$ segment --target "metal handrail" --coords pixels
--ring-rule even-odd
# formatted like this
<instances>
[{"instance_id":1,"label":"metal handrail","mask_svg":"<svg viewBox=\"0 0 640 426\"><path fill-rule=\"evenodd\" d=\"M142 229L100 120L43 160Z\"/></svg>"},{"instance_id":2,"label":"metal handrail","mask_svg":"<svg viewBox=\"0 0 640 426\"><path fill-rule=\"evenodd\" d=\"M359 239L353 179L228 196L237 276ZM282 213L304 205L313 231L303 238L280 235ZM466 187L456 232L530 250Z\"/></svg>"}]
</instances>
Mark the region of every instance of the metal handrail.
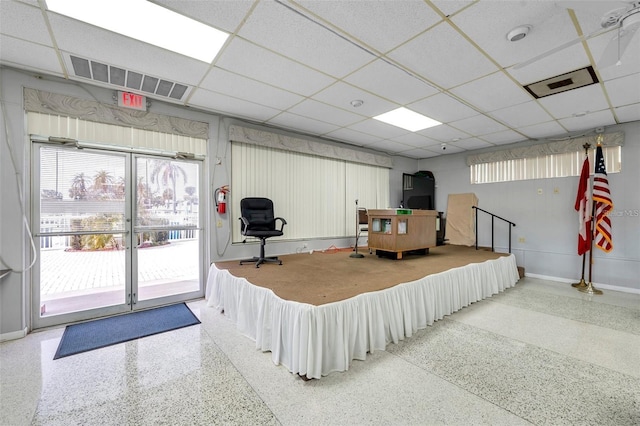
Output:
<instances>
[{"instance_id":1,"label":"metal handrail","mask_svg":"<svg viewBox=\"0 0 640 426\"><path fill-rule=\"evenodd\" d=\"M510 221L492 213L480 208L476 206L471 207L476 210L475 217L475 238L476 242L475 245L476 251L478 248L478 216L477 211L481 211L491 216L491 245L492 253L494 250L494 219L497 218L510 224L509 229L509 253L511 253L511 226L515 227L517 225Z\"/></svg>"}]
</instances>

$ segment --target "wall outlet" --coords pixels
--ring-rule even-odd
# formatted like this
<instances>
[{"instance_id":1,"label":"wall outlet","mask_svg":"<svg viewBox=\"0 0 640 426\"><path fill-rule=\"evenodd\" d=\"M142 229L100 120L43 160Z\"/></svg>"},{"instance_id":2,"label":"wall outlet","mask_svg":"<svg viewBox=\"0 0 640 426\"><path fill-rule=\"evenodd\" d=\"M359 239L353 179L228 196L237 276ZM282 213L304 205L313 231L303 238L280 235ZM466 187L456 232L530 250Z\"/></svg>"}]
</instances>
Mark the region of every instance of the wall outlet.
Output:
<instances>
[{"instance_id":1,"label":"wall outlet","mask_svg":"<svg viewBox=\"0 0 640 426\"><path fill-rule=\"evenodd\" d=\"M304 243L303 245L303 249L304 247L305 249L308 247L307 243Z\"/></svg>"},{"instance_id":2,"label":"wall outlet","mask_svg":"<svg viewBox=\"0 0 640 426\"><path fill-rule=\"evenodd\" d=\"M220 228L222 227L222 221L220 220L218 220L216 224L217 227Z\"/></svg>"},{"instance_id":3,"label":"wall outlet","mask_svg":"<svg viewBox=\"0 0 640 426\"><path fill-rule=\"evenodd\" d=\"M537 190L537 194L540 195L544 194L543 193L543 189L542 188L538 188Z\"/></svg>"},{"instance_id":4,"label":"wall outlet","mask_svg":"<svg viewBox=\"0 0 640 426\"><path fill-rule=\"evenodd\" d=\"M560 192L559 188L557 187L555 187L553 192L555 193L553 194L559 194Z\"/></svg>"},{"instance_id":5,"label":"wall outlet","mask_svg":"<svg viewBox=\"0 0 640 426\"><path fill-rule=\"evenodd\" d=\"M525 243L525 237L519 237L518 240L519 243Z\"/></svg>"}]
</instances>

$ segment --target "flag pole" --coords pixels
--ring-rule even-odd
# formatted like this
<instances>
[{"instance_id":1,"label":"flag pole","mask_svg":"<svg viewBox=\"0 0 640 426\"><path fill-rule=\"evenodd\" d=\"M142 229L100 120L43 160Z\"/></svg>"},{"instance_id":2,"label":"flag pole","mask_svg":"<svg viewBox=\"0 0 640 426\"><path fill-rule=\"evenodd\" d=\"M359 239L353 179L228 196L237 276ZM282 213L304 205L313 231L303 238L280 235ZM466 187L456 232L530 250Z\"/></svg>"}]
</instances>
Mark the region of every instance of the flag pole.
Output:
<instances>
[{"instance_id":1,"label":"flag pole","mask_svg":"<svg viewBox=\"0 0 640 426\"><path fill-rule=\"evenodd\" d=\"M587 293L592 295L594 294L599 295L603 294L602 290L595 288L592 283L592 277L593 255L592 257L593 251L593 236L591 235L590 247L589 266L589 281L586 287L576 287L579 291ZM592 203L592 220L591 218L592 226L592 233L595 229L595 203Z\"/></svg>"},{"instance_id":2,"label":"flag pole","mask_svg":"<svg viewBox=\"0 0 640 426\"><path fill-rule=\"evenodd\" d=\"M572 287L579 289L583 288L587 288L587 284L585 280L585 273L586 255L586 251L582 256L582 261L581 278L579 282L577 283L571 283ZM591 145L588 142L583 145L583 147L585 151L585 156L588 156L588 151ZM592 237L589 233L589 235L591 239L591 245L592 243ZM593 208L592 211L592 219L591 219L593 222Z\"/></svg>"},{"instance_id":3,"label":"flag pole","mask_svg":"<svg viewBox=\"0 0 640 426\"><path fill-rule=\"evenodd\" d=\"M603 291L598 289L593 286L592 281L593 252L593 234L595 231L596 224L595 211L595 202L592 202L592 209L590 241L590 248L589 277L589 281L587 286L578 288L579 291L592 295L602 295ZM597 140L597 146L600 147L601 146L602 136L603 135L599 134Z\"/></svg>"}]
</instances>

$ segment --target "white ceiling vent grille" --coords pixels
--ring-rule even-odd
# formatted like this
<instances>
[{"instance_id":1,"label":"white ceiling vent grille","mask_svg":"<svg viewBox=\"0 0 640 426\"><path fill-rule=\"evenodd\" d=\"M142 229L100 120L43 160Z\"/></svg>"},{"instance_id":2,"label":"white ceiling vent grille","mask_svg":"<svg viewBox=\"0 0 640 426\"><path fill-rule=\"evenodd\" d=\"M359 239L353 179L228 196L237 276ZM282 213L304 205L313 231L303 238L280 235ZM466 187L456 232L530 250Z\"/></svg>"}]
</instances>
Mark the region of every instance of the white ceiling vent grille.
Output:
<instances>
[{"instance_id":1,"label":"white ceiling vent grille","mask_svg":"<svg viewBox=\"0 0 640 426\"><path fill-rule=\"evenodd\" d=\"M584 68L567 73L524 86L525 89L536 99L575 89L593 84L598 83L598 79L593 67L589 66Z\"/></svg>"},{"instance_id":2,"label":"white ceiling vent grille","mask_svg":"<svg viewBox=\"0 0 640 426\"><path fill-rule=\"evenodd\" d=\"M182 100L189 87L178 83L113 66L70 55L70 59L76 76L82 77L93 80L130 89L173 99L178 100Z\"/></svg>"}]
</instances>

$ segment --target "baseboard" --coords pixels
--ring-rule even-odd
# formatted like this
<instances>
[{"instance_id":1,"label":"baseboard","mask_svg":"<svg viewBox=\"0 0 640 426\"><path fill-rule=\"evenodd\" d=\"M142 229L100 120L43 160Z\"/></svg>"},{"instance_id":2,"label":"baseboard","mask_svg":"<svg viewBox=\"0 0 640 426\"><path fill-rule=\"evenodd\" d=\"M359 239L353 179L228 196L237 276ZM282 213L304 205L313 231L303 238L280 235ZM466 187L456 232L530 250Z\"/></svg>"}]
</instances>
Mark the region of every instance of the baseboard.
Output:
<instances>
[{"instance_id":1,"label":"baseboard","mask_svg":"<svg viewBox=\"0 0 640 426\"><path fill-rule=\"evenodd\" d=\"M620 292L636 294L640 294L640 289L636 288L623 287L597 283L592 283L592 285L599 289L603 289ZM574 283L580 281L577 279L571 279L549 276L541 275L537 274L525 273L525 276L528 277L547 280L560 282L565 283Z\"/></svg>"},{"instance_id":2,"label":"baseboard","mask_svg":"<svg viewBox=\"0 0 640 426\"><path fill-rule=\"evenodd\" d=\"M6 333L0 334L0 342L1 342L23 338L27 335L28 331L27 327L23 330L20 330L13 332Z\"/></svg>"}]
</instances>

